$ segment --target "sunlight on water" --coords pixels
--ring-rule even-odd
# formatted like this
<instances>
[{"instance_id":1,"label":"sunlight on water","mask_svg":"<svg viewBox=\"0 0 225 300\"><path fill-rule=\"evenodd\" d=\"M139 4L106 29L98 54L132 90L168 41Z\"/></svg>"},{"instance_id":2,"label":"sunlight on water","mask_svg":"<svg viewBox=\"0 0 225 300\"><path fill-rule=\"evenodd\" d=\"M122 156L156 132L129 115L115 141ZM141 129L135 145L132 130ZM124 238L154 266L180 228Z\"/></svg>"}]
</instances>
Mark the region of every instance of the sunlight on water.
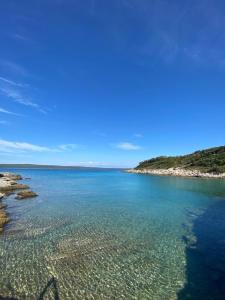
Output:
<instances>
[{"instance_id":1,"label":"sunlight on water","mask_svg":"<svg viewBox=\"0 0 225 300\"><path fill-rule=\"evenodd\" d=\"M0 295L13 296L19 299L37 299L51 278L54 277L57 283L54 288L52 284L45 294L45 299L54 299L56 287L60 299L188 299L188 292L182 294L188 284L187 270L190 267L186 249L193 248L197 240L193 227L196 221L214 204L223 202L225 184L221 181L147 176L143 175L127 174L120 171L16 170L16 172L33 179L26 181L39 196L37 199L18 201L12 195L6 200L12 220L4 234L0 238ZM203 285L209 283L203 280L201 292L203 296L206 291Z\"/></svg>"}]
</instances>

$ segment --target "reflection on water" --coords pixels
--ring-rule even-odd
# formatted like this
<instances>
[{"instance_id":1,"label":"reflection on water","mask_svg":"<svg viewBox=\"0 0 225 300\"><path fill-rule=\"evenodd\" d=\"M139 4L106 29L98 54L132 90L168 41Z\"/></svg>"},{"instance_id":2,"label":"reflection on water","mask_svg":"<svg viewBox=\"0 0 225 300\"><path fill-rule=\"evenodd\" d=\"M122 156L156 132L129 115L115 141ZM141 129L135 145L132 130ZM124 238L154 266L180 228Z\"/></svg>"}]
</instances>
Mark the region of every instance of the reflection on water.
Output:
<instances>
[{"instance_id":1,"label":"reflection on water","mask_svg":"<svg viewBox=\"0 0 225 300\"><path fill-rule=\"evenodd\" d=\"M14 220L0 238L0 295L22 299L161 299L225 299L218 296L224 295L222 282L224 278L224 264L223 244L225 240L224 233L224 182L220 180L206 180L148 176L123 173L119 171L22 170L16 171L32 179L28 184L41 196L29 201L17 201L11 196L7 201L9 210Z\"/></svg>"}]
</instances>

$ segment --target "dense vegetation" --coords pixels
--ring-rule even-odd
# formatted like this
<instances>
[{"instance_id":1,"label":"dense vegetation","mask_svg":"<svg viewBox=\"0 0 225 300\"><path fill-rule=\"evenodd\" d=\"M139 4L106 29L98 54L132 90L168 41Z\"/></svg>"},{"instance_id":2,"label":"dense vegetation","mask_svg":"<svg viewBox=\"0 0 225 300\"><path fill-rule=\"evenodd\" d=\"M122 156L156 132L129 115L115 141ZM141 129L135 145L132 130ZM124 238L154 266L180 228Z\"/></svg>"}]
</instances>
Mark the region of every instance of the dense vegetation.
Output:
<instances>
[{"instance_id":1,"label":"dense vegetation","mask_svg":"<svg viewBox=\"0 0 225 300\"><path fill-rule=\"evenodd\" d=\"M191 154L180 156L162 156L143 161L135 169L144 169L142 168L151 169L163 169L174 168L179 167L185 169L195 169L199 170L203 172L218 173L225 173L225 146L220 146L222 147L217 147L199 151L197 151Z\"/></svg>"}]
</instances>

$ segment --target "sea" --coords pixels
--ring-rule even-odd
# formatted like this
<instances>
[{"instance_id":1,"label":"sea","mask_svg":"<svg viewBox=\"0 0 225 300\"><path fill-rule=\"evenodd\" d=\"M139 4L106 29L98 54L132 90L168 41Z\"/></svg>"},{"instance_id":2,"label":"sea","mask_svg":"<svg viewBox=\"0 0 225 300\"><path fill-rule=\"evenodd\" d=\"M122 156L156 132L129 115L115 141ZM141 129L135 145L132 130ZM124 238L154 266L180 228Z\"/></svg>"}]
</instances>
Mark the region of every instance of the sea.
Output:
<instances>
[{"instance_id":1,"label":"sea","mask_svg":"<svg viewBox=\"0 0 225 300\"><path fill-rule=\"evenodd\" d=\"M11 221L0 236L0 299L88 299L110 299L133 299L170 300L197 299L210 300L225 299L225 180L160 176L127 173L119 169L1 169L23 175L22 183L28 184L39 196L35 198L24 200L16 200L14 194L4 199Z\"/></svg>"}]
</instances>

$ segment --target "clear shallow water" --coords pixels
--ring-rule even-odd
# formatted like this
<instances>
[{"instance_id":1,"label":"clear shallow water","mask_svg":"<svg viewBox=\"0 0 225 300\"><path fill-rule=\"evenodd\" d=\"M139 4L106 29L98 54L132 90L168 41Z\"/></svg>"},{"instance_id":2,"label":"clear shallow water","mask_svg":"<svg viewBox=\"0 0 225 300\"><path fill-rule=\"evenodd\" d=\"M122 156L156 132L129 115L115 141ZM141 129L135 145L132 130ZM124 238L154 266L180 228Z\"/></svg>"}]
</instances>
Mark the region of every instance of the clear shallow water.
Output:
<instances>
[{"instance_id":1,"label":"clear shallow water","mask_svg":"<svg viewBox=\"0 0 225 300\"><path fill-rule=\"evenodd\" d=\"M12 196L5 200L12 220L4 234L0 236L0 295L13 296L19 299L37 299L49 281L49 286L44 299L56 299L57 292L60 299L154 299L225 299L225 291L223 287L225 278L225 180L190 179L129 174L120 171L72 170L12 170L32 180L23 180L40 196L36 199L19 201ZM52 276L57 281L50 285Z\"/></svg>"}]
</instances>

